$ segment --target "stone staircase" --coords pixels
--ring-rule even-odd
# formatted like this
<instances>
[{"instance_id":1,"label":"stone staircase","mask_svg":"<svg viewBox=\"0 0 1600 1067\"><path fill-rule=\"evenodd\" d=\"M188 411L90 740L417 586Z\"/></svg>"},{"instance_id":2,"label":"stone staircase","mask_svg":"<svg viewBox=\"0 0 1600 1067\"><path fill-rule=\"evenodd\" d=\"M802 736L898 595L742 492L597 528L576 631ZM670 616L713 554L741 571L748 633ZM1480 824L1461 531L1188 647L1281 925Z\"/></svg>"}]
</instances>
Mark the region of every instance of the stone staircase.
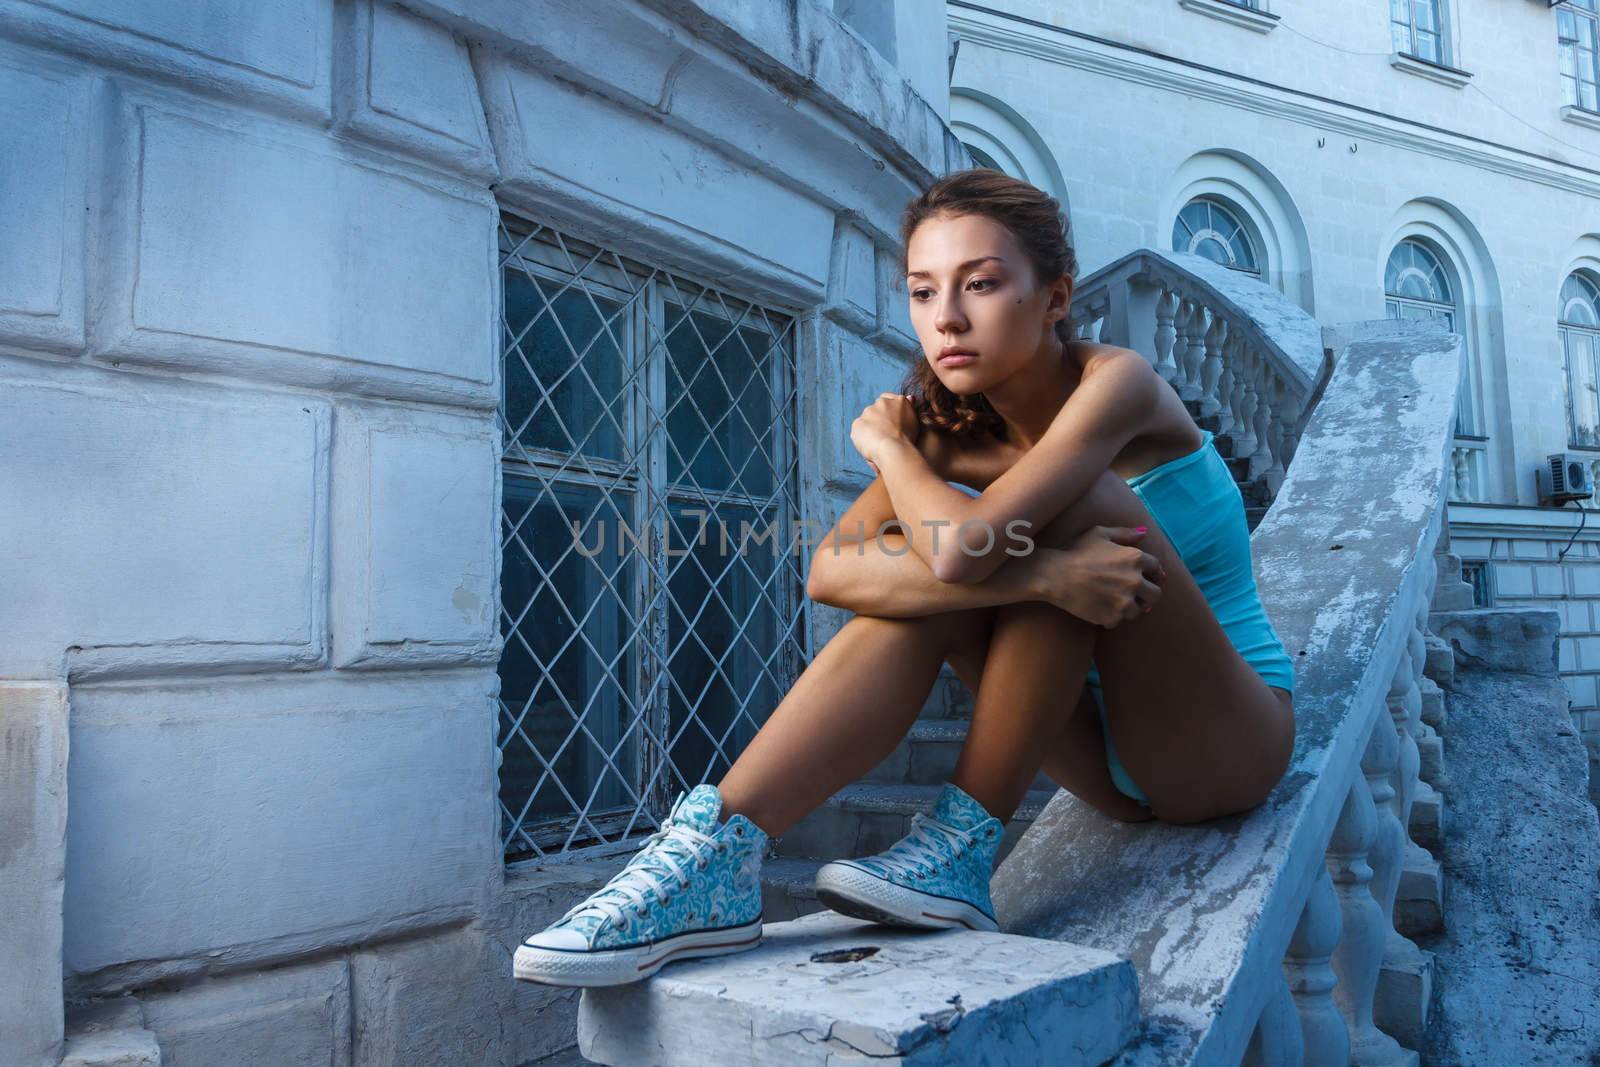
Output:
<instances>
[{"instance_id":1,"label":"stone staircase","mask_svg":"<svg viewBox=\"0 0 1600 1067\"><path fill-rule=\"evenodd\" d=\"M764 921L779 922L824 909L811 888L817 867L832 859L868 855L881 851L909 832L911 814L931 811L940 787L950 779L964 743L974 699L948 664L941 671L918 720L896 749L861 780L843 788L777 840L763 867ZM1220 415L1202 415L1199 400L1186 400L1184 405L1198 426L1215 434L1214 445L1225 461L1244 497L1248 529L1253 531L1269 507L1271 492L1265 474L1249 479L1249 456L1235 456L1235 438L1222 432ZM1008 825L995 858L998 866L1058 788L1041 772Z\"/></svg>"},{"instance_id":2,"label":"stone staircase","mask_svg":"<svg viewBox=\"0 0 1600 1067\"><path fill-rule=\"evenodd\" d=\"M1435 954L1412 938L1437 938L1445 920L1444 870L1429 843L1450 843L1444 754L1445 686L1529 623L1476 610L1449 553L1443 456L1455 399L1447 384L1462 355L1460 336L1382 320L1321 329L1274 294L1202 263L1144 250L1104 269L1083 299L1114 340L1153 336L1151 359L1169 381L1254 429L1233 441L1192 405L1253 510L1247 520L1268 606L1306 684L1295 762L1267 805L1199 827L1110 821L1065 791L1054 790L990 883L1003 933L940 931L904 944L894 929L818 913L768 925L769 947L723 960L689 961L643 984L584 992L579 1009L579 1048L605 1063L826 1063L869 1056L893 1063L980 1062L1156 1065L1326 1062L1417 1065L1434 997ZM804 852L879 847L872 821L938 778L961 737L967 713L942 682L917 728L889 758L812 817L832 828L796 827L769 876L789 914L806 908ZM1070 1039L1041 1038L1040 1029L1071 1016ZM1086 954L1042 961L1033 955L1044 943ZM996 964L1008 978L1002 998L985 985ZM1201 315L1207 304L1224 319L1226 333Z\"/></svg>"}]
</instances>

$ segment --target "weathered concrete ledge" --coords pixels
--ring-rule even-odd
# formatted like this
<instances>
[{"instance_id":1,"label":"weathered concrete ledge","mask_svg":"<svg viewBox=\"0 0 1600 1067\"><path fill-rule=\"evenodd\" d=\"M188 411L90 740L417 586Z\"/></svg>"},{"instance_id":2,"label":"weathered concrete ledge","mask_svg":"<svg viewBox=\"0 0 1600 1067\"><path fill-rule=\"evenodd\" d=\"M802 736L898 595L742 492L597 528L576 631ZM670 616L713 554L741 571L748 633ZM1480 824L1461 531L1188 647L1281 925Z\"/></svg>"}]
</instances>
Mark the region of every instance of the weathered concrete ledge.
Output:
<instances>
[{"instance_id":1,"label":"weathered concrete ledge","mask_svg":"<svg viewBox=\"0 0 1600 1067\"><path fill-rule=\"evenodd\" d=\"M649 980L632 985L584 991L579 1012L579 1050L590 1060L607 1064L733 1065L746 1064L832 1064L842 1059L866 1059L887 1064L955 1063L1101 1065L1132 1039L1138 1027L1138 982L1131 964L1096 948L998 933L902 930L826 912L766 926L763 945L739 955L669 964Z\"/></svg>"},{"instance_id":2,"label":"weathered concrete ledge","mask_svg":"<svg viewBox=\"0 0 1600 1067\"><path fill-rule=\"evenodd\" d=\"M1561 616L1553 609L1523 609L1484 608L1432 612L1429 617L1429 629L1452 647L1457 670L1463 668L1551 675L1558 674L1558 638Z\"/></svg>"},{"instance_id":3,"label":"weathered concrete ledge","mask_svg":"<svg viewBox=\"0 0 1600 1067\"><path fill-rule=\"evenodd\" d=\"M1455 381L1462 346L1458 335L1434 332L1427 336L1373 337L1352 343L1337 364L1273 506L1251 539L1257 581L1266 608L1296 665L1297 742L1289 771L1263 805L1242 815L1190 826L1112 821L1065 791L1059 792L996 873L992 887L1001 929L1092 946L1133 961L1139 973L1143 1030L1118 1061L1121 1066L1240 1063L1268 998L1283 986L1282 960L1312 884L1325 865L1324 851L1366 744L1365 725L1384 699L1422 594L1417 582L1443 518L1444 464L1455 393L1434 383ZM1278 1025L1300 1028L1292 1013Z\"/></svg>"}]
</instances>

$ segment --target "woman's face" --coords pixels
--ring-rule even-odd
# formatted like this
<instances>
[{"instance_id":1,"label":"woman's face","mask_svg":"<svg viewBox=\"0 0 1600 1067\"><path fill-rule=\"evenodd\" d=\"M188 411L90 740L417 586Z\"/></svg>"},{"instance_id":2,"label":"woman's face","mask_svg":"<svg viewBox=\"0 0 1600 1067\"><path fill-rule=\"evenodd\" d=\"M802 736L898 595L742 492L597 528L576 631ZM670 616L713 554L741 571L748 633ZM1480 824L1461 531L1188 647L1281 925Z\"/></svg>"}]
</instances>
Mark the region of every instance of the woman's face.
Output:
<instances>
[{"instance_id":1,"label":"woman's face","mask_svg":"<svg viewBox=\"0 0 1600 1067\"><path fill-rule=\"evenodd\" d=\"M1024 250L1008 229L985 216L936 216L927 219L914 230L907 248L909 314L928 363L942 383L957 395L971 395L1012 376L1036 356L1070 299L1070 281L1063 280L1053 287L1040 287ZM1052 312L1050 299L1054 290L1061 290L1060 309ZM966 349L972 356L945 355L949 348Z\"/></svg>"}]
</instances>

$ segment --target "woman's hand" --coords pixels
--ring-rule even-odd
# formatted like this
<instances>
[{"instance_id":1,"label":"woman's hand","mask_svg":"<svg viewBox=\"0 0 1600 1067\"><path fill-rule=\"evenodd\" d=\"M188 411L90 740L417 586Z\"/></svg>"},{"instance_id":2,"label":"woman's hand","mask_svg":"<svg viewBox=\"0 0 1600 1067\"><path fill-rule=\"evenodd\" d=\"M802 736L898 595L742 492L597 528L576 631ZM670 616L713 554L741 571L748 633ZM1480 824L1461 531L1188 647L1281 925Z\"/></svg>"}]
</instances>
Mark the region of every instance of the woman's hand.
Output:
<instances>
[{"instance_id":1,"label":"woman's hand","mask_svg":"<svg viewBox=\"0 0 1600 1067\"><path fill-rule=\"evenodd\" d=\"M1166 578L1164 569L1155 556L1135 546L1147 535L1133 528L1094 526L1084 531L1067 549L1054 549L1036 545L1033 551L1033 583L1041 599L1076 617L1108 629L1139 617L1158 603L1162 592L1158 583Z\"/></svg>"},{"instance_id":2,"label":"woman's hand","mask_svg":"<svg viewBox=\"0 0 1600 1067\"><path fill-rule=\"evenodd\" d=\"M920 424L910 400L899 393L883 393L852 423L851 438L853 445L874 470L878 471L877 455L885 443L899 441L915 444L920 433Z\"/></svg>"}]
</instances>

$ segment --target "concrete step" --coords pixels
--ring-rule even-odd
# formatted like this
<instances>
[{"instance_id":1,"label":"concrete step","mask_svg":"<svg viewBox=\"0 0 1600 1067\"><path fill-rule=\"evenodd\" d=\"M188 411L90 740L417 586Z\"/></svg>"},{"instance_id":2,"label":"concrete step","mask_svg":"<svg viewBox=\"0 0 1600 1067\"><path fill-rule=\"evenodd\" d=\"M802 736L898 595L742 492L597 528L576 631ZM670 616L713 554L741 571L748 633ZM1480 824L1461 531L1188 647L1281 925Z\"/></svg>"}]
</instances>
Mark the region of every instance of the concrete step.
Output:
<instances>
[{"instance_id":1,"label":"concrete step","mask_svg":"<svg viewBox=\"0 0 1600 1067\"><path fill-rule=\"evenodd\" d=\"M896 929L828 912L765 926L760 946L730 955L673 963L648 981L583 991L578 1013L578 1046L587 1059L603 1064L836 1065L842 1062L1032 1064L1090 1067L1108 1062L1133 1039L1139 1028L1138 982L1132 963L1088 946L993 932Z\"/></svg>"},{"instance_id":2,"label":"concrete step","mask_svg":"<svg viewBox=\"0 0 1600 1067\"><path fill-rule=\"evenodd\" d=\"M970 693L953 668L945 664L936 678L919 716L919 722L970 720L972 713L974 695Z\"/></svg>"},{"instance_id":3,"label":"concrete step","mask_svg":"<svg viewBox=\"0 0 1600 1067\"><path fill-rule=\"evenodd\" d=\"M1443 690L1439 684L1425 674L1421 680L1419 687L1422 699L1421 720L1438 731L1446 730L1448 716Z\"/></svg>"},{"instance_id":4,"label":"concrete step","mask_svg":"<svg viewBox=\"0 0 1600 1067\"><path fill-rule=\"evenodd\" d=\"M1393 918L1394 929L1406 937L1414 938L1421 935L1441 933L1444 929L1443 904L1443 876L1440 864L1427 849L1413 842L1408 842L1395 902Z\"/></svg>"},{"instance_id":5,"label":"concrete step","mask_svg":"<svg viewBox=\"0 0 1600 1067\"><path fill-rule=\"evenodd\" d=\"M864 777L863 781L890 784L941 785L950 780L967 736L968 722L964 720L937 719L918 721L892 753ZM1035 781L1034 788L1051 790L1055 788L1053 781L1041 771Z\"/></svg>"},{"instance_id":6,"label":"concrete step","mask_svg":"<svg viewBox=\"0 0 1600 1067\"><path fill-rule=\"evenodd\" d=\"M154 1034L145 1028L143 1010L139 1001L131 997L119 997L69 1007L65 1018L65 1045L59 1067L161 1067L161 1053Z\"/></svg>"},{"instance_id":7,"label":"concrete step","mask_svg":"<svg viewBox=\"0 0 1600 1067\"><path fill-rule=\"evenodd\" d=\"M1434 954L1417 946L1414 942L1391 931L1380 972L1374 1004L1374 1020L1383 1031L1396 1039L1405 1049L1415 1049L1421 1046L1428 1023L1433 984Z\"/></svg>"},{"instance_id":8,"label":"concrete step","mask_svg":"<svg viewBox=\"0 0 1600 1067\"><path fill-rule=\"evenodd\" d=\"M795 858L769 857L763 861L761 877L763 898L763 922L768 923L784 922L827 909L815 896L814 883L816 872L827 861L813 858Z\"/></svg>"},{"instance_id":9,"label":"concrete step","mask_svg":"<svg viewBox=\"0 0 1600 1067\"><path fill-rule=\"evenodd\" d=\"M1419 778L1415 785L1415 793L1409 815L1408 833L1411 839L1420 845L1431 850L1439 848L1447 828L1447 811L1441 794L1432 786Z\"/></svg>"},{"instance_id":10,"label":"concrete step","mask_svg":"<svg viewBox=\"0 0 1600 1067\"><path fill-rule=\"evenodd\" d=\"M937 785L913 785L860 782L841 789L772 844L777 855L782 858L832 859L868 855L884 850L908 833L913 813L930 813L941 787ZM1030 790L1006 827L995 860L997 866L1055 793L1055 788Z\"/></svg>"},{"instance_id":11,"label":"concrete step","mask_svg":"<svg viewBox=\"0 0 1600 1067\"><path fill-rule=\"evenodd\" d=\"M1454 656L1451 644L1435 634L1430 630L1424 633L1426 654L1423 676L1445 690L1453 686L1454 672ZM1424 714L1424 721L1432 721Z\"/></svg>"},{"instance_id":12,"label":"concrete step","mask_svg":"<svg viewBox=\"0 0 1600 1067\"><path fill-rule=\"evenodd\" d=\"M1424 722L1421 726L1416 740L1419 754L1419 777L1436 788L1442 788L1444 777L1443 746L1442 739L1432 726Z\"/></svg>"}]
</instances>

